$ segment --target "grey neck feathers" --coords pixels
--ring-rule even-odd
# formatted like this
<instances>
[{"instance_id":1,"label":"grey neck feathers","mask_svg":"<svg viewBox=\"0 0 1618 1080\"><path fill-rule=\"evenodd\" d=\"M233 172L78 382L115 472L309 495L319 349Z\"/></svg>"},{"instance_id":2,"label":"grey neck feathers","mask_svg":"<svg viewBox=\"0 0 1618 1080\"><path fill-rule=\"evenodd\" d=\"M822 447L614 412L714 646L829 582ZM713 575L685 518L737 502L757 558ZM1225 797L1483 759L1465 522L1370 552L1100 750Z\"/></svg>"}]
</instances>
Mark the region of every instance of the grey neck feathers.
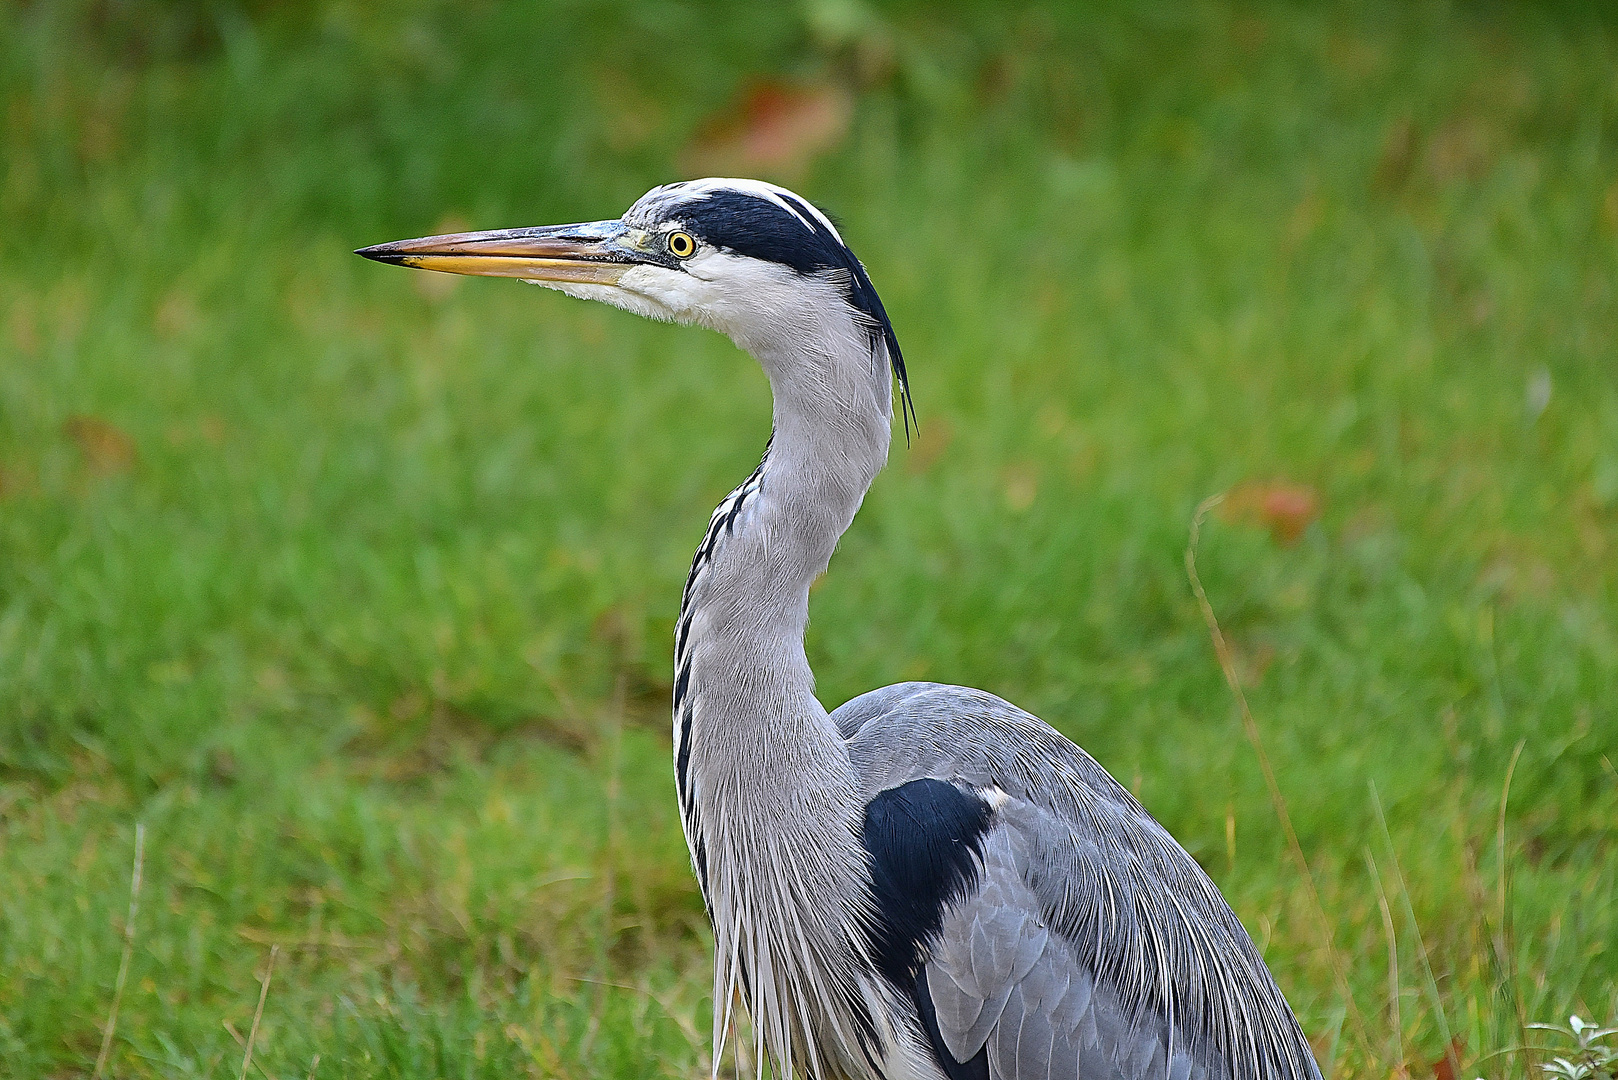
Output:
<instances>
[{"instance_id":1,"label":"grey neck feathers","mask_svg":"<svg viewBox=\"0 0 1618 1080\"><path fill-rule=\"evenodd\" d=\"M716 934L714 1060L717 1071L735 990L744 986L762 1054L774 1059L778 1075L789 1075L791 1058L813 1075L866 1075L888 1033L878 1032L863 971L865 893L827 897L825 883L863 881L866 861L858 836L864 808L843 741L817 698L803 645L810 586L823 571L887 455L892 417L886 352L843 304L846 315L798 319L797 334L739 342L763 364L774 393L774 432L758 469L719 505L694 559L676 628L674 730L677 787L688 842Z\"/></svg>"}]
</instances>

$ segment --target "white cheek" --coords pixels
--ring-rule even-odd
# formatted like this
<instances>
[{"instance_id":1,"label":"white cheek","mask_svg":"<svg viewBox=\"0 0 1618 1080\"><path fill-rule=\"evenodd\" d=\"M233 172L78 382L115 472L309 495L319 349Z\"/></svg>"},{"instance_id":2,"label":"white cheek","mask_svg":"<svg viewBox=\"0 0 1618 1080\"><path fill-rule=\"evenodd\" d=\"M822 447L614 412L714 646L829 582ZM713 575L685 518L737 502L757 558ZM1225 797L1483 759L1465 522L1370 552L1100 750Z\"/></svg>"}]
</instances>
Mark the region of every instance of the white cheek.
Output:
<instances>
[{"instance_id":1,"label":"white cheek","mask_svg":"<svg viewBox=\"0 0 1618 1080\"><path fill-rule=\"evenodd\" d=\"M619 282L619 290L633 295L665 312L663 318L685 323L697 321L701 312L714 302L714 283L699 278L688 272L651 265L640 265L627 270Z\"/></svg>"},{"instance_id":2,"label":"white cheek","mask_svg":"<svg viewBox=\"0 0 1618 1080\"><path fill-rule=\"evenodd\" d=\"M759 334L769 335L773 331L790 332L801 320L805 303L809 298L805 280L786 266L720 251L708 251L687 263L693 320L727 335L748 350L757 346Z\"/></svg>"},{"instance_id":3,"label":"white cheek","mask_svg":"<svg viewBox=\"0 0 1618 1080\"><path fill-rule=\"evenodd\" d=\"M612 285L524 279L529 283L552 289L576 298L602 302L642 316L662 321L691 321L681 313L685 309L665 303L663 297L668 291L646 281L651 270L664 275L675 273L661 268L638 266L626 271L618 285Z\"/></svg>"},{"instance_id":4,"label":"white cheek","mask_svg":"<svg viewBox=\"0 0 1618 1080\"><path fill-rule=\"evenodd\" d=\"M837 344L850 352L864 336L851 318L842 285L824 277L800 275L785 266L707 248L678 269L643 264L627 269L616 285L544 281L532 282L583 299L596 300L653 319L706 326L726 335L744 349L757 355L789 350L807 340L848 339Z\"/></svg>"}]
</instances>

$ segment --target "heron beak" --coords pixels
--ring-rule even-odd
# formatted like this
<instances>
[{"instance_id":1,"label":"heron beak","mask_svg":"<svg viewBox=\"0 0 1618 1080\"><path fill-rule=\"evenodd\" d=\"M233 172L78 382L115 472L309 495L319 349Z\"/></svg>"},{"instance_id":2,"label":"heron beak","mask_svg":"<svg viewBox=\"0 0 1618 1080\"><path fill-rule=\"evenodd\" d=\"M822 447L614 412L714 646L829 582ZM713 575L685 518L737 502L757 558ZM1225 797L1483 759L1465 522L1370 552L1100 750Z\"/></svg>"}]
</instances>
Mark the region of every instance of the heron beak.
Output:
<instances>
[{"instance_id":1,"label":"heron beak","mask_svg":"<svg viewBox=\"0 0 1618 1080\"><path fill-rule=\"evenodd\" d=\"M527 280L616 285L626 271L640 261L633 248L621 242L631 230L618 220L579 224L451 234L398 241L359 249L354 253L380 262L456 274L504 277Z\"/></svg>"}]
</instances>

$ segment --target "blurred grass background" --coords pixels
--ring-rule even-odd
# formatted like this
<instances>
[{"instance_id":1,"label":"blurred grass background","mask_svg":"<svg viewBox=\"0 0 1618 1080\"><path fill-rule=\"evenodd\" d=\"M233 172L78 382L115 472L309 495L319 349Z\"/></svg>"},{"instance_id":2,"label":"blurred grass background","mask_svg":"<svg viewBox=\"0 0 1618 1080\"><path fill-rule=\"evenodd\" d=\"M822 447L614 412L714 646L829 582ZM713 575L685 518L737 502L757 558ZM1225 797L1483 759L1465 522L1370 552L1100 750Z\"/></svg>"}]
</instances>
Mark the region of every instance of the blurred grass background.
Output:
<instances>
[{"instance_id":1,"label":"blurred grass background","mask_svg":"<svg viewBox=\"0 0 1618 1080\"><path fill-rule=\"evenodd\" d=\"M763 376L725 341L501 282L458 283L364 264L352 247L435 231L606 218L650 186L717 164L785 180L839 215L885 298L912 370L922 433L881 478L813 601L810 649L827 705L898 678L931 678L987 687L1048 718L1129 785L1213 875L1260 944L1332 1076L1436 1076L1526 1076L1525 1022L1618 1012L1618 20L1597 7L1417 2L1048 4L309 2L0 1L0 1076L86 1076L98 1057L124 944L136 821L145 823L144 880L109 1076L236 1076L272 946L280 947L253 1053L267 1077L705 1076L709 939L674 812L667 756L668 651L679 590L710 506L755 463L770 422ZM1318 885L1349 994L1344 996L1188 586L1181 556L1197 502L1235 486L1198 554Z\"/></svg>"}]
</instances>

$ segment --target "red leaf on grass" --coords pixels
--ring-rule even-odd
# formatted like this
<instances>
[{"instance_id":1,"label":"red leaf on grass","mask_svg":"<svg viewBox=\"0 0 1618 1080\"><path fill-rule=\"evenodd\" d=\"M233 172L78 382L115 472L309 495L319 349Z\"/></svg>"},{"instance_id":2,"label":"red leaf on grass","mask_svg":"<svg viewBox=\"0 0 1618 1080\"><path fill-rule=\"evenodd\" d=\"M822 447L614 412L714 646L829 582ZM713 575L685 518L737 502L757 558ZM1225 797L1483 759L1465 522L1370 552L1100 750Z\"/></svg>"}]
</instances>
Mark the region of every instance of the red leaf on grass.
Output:
<instances>
[{"instance_id":1,"label":"red leaf on grass","mask_svg":"<svg viewBox=\"0 0 1618 1080\"><path fill-rule=\"evenodd\" d=\"M1283 544L1294 544L1319 513L1320 501L1317 491L1309 486L1285 481L1253 482L1241 483L1230 490L1221 509L1221 515L1225 520L1253 523L1268 529L1275 540Z\"/></svg>"},{"instance_id":2,"label":"red leaf on grass","mask_svg":"<svg viewBox=\"0 0 1618 1080\"><path fill-rule=\"evenodd\" d=\"M1456 1064L1460 1062L1465 1046L1464 1039L1460 1036L1455 1036L1447 1053L1432 1063L1432 1071L1434 1080L1458 1080L1456 1069Z\"/></svg>"},{"instance_id":3,"label":"red leaf on grass","mask_svg":"<svg viewBox=\"0 0 1618 1080\"><path fill-rule=\"evenodd\" d=\"M828 84L798 84L766 80L753 83L741 95L704 123L681 156L681 166L687 173L720 175L791 174L801 171L817 155L837 144L846 134L852 114L852 99L846 90Z\"/></svg>"}]
</instances>

